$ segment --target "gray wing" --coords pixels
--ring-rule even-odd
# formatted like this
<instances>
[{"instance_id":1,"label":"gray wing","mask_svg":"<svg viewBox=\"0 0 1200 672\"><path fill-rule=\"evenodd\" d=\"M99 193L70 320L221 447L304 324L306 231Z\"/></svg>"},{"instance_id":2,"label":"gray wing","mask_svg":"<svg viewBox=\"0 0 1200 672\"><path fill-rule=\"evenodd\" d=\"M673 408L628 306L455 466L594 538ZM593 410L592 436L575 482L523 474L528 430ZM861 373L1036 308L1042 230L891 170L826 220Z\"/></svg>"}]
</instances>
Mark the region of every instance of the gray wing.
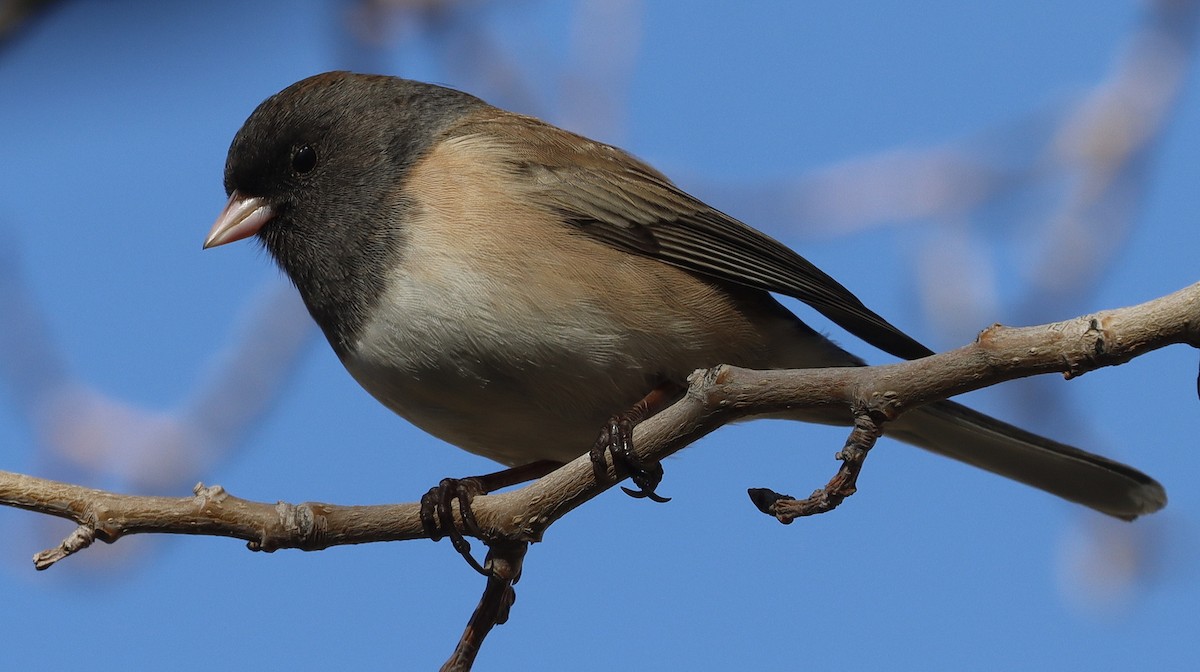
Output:
<instances>
[{"instance_id":1,"label":"gray wing","mask_svg":"<svg viewBox=\"0 0 1200 672\"><path fill-rule=\"evenodd\" d=\"M900 358L917 359L934 353L872 311L842 285L785 245L688 195L655 170L617 148L590 141L545 124L532 132L527 124L522 127L522 146L512 148L521 158L517 169L534 182L534 198L558 211L566 222L588 235L625 250L649 256L711 278L797 298L868 343Z\"/></svg>"}]
</instances>

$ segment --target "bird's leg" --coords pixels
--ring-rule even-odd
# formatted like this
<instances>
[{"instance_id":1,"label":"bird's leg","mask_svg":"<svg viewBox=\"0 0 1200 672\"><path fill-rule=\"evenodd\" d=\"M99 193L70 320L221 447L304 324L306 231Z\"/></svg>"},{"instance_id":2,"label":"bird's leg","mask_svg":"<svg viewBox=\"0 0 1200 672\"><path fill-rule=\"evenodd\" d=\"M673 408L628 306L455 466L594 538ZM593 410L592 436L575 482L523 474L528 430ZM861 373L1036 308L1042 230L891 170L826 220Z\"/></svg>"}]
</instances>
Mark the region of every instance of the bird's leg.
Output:
<instances>
[{"instance_id":1,"label":"bird's leg","mask_svg":"<svg viewBox=\"0 0 1200 672\"><path fill-rule=\"evenodd\" d=\"M420 516L425 533L434 541L449 537L455 550L461 554L470 566L485 576L491 575L471 554L471 546L455 523L453 505L457 501L463 527L467 534L481 539L487 544L488 540L480 528L471 508L471 502L474 497L541 477L560 467L562 463L549 460L542 460L485 475L463 478L446 478L420 498Z\"/></svg>"},{"instance_id":2,"label":"bird's leg","mask_svg":"<svg viewBox=\"0 0 1200 672\"><path fill-rule=\"evenodd\" d=\"M676 398L682 390L681 386L671 381L659 385L625 413L612 417L602 430L590 453L591 460L599 481L606 470L605 453L611 454L616 469L625 471L638 489L634 490L622 487L623 491L634 498L647 498L657 502L666 502L670 499L659 495L654 491L663 478L663 469L660 463L643 461L634 454L632 436L635 425L660 411Z\"/></svg>"}]
</instances>

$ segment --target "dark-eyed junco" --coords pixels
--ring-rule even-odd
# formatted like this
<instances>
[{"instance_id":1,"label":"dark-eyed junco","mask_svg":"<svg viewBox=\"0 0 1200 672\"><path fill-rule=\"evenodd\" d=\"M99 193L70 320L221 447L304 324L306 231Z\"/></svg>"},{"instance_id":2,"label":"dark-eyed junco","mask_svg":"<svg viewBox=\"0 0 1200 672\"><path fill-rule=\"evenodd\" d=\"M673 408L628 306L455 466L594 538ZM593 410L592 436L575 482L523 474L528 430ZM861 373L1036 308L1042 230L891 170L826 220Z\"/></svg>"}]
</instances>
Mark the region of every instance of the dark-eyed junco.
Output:
<instances>
[{"instance_id":1,"label":"dark-eyed junco","mask_svg":"<svg viewBox=\"0 0 1200 672\"><path fill-rule=\"evenodd\" d=\"M229 200L203 245L212 247L255 235L288 274L345 367L363 387L389 408L435 436L506 465L568 461L587 451L602 428L654 391L681 385L691 371L724 363L758 369L863 365L863 361L818 334L776 301L770 293L796 297L868 343L902 358L918 358L932 353L870 310L845 288L784 245L691 197L657 171L619 149L501 109L456 90L392 77L331 72L300 81L261 103L234 138L223 177ZM890 436L1013 479L1127 520L1164 507L1166 494L1156 481L1125 465L1037 436L949 401L913 409L885 427ZM849 412L804 412L791 417L821 423L847 424Z\"/></svg>"}]
</instances>

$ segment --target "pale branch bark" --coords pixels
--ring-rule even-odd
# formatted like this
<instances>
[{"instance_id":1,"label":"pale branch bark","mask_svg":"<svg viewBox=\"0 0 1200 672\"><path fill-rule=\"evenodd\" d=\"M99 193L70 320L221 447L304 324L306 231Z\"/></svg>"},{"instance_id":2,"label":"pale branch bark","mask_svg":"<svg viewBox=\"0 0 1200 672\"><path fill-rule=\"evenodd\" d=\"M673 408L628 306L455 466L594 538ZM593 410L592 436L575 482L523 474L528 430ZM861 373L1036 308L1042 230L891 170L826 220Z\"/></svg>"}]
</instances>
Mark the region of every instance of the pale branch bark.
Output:
<instances>
[{"instance_id":1,"label":"pale branch bark","mask_svg":"<svg viewBox=\"0 0 1200 672\"><path fill-rule=\"evenodd\" d=\"M876 367L761 371L722 366L693 373L683 399L635 427L635 456L646 461L659 461L726 423L744 418L799 409L844 409L853 430L838 457L844 463L826 486L801 501L764 489L749 490L755 505L787 524L797 517L830 511L853 492L862 464L887 421L916 406L1020 377L1061 371L1069 379L1095 369L1123 363L1152 350L1180 342L1200 348L1200 283L1135 307L1106 311L1044 326L1021 328L989 327L968 347L914 361ZM335 545L426 538L418 503L366 506L251 502L228 494L219 486L196 485L192 497L176 498L124 495L0 471L0 504L71 519L80 526L57 547L35 555L35 566L41 570L99 540L111 543L125 535L150 532L238 537L247 541L251 550L271 551L282 548L317 550ZM444 670L469 670L490 628L507 620L525 553L557 519L616 483L621 477L609 462L606 473L597 475L589 455L585 455L518 490L476 497L471 504L480 532L490 548L484 567L489 575L484 593ZM455 506L455 524L465 533L460 517Z\"/></svg>"},{"instance_id":2,"label":"pale branch bark","mask_svg":"<svg viewBox=\"0 0 1200 672\"><path fill-rule=\"evenodd\" d=\"M1176 343L1200 346L1200 283L1138 306L1104 311L1053 324L1025 328L989 327L971 345L919 360L875 367L758 371L723 366L693 374L685 398L635 428L635 454L645 460L660 460L733 420L790 409L839 407L847 410L847 422L884 423L912 407L1020 377L1057 372L1071 378L1101 367L1121 364L1152 350ZM197 486L192 497L177 498L124 495L0 471L0 504L75 520L81 526L57 548L36 555L36 568L43 569L98 540L111 543L122 536L139 533L199 534L245 539L252 550L271 551L282 548L317 550L336 545L425 538L417 503L359 506L251 502L231 495L218 486ZM537 542L552 522L618 482L612 466L598 482L589 457L584 455L560 469L517 490L477 497L472 506L484 536L521 542ZM874 439L867 431L864 439L848 441L848 446L869 449ZM855 472L841 479L842 497L852 491Z\"/></svg>"},{"instance_id":3,"label":"pale branch bark","mask_svg":"<svg viewBox=\"0 0 1200 672\"><path fill-rule=\"evenodd\" d=\"M494 541L490 546L484 566L488 574L487 583L479 604L473 613L452 655L442 667L442 672L464 672L470 670L486 636L494 626L507 622L510 609L515 601L515 593L513 586L520 578L524 558L529 546L528 542Z\"/></svg>"}]
</instances>

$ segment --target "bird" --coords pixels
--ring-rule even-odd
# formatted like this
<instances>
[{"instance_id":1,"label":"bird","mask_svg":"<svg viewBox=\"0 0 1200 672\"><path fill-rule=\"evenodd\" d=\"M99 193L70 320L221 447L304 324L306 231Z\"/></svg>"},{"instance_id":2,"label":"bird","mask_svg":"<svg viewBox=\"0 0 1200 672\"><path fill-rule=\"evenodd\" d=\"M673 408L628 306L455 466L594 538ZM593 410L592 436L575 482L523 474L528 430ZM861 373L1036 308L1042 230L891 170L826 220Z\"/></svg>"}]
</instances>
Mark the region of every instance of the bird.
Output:
<instances>
[{"instance_id":1,"label":"bird","mask_svg":"<svg viewBox=\"0 0 1200 672\"><path fill-rule=\"evenodd\" d=\"M909 361L933 352L871 310L846 288L787 246L688 194L651 166L616 147L490 105L468 93L403 78L336 71L304 78L264 100L247 118L230 145L223 173L227 202L203 243L207 249L254 236L290 278L345 369L375 399L425 432L517 471L570 461L604 443L622 444L621 429L678 397L690 372L723 364L760 369L864 366L865 362L810 326L774 296L794 297L871 346ZM886 435L1025 484L1116 518L1130 520L1166 506L1161 484L1131 466L1037 435L947 400L914 407L883 426ZM626 456L640 495L652 495L662 471ZM781 417L828 424L851 424L850 410L785 412Z\"/></svg>"}]
</instances>

